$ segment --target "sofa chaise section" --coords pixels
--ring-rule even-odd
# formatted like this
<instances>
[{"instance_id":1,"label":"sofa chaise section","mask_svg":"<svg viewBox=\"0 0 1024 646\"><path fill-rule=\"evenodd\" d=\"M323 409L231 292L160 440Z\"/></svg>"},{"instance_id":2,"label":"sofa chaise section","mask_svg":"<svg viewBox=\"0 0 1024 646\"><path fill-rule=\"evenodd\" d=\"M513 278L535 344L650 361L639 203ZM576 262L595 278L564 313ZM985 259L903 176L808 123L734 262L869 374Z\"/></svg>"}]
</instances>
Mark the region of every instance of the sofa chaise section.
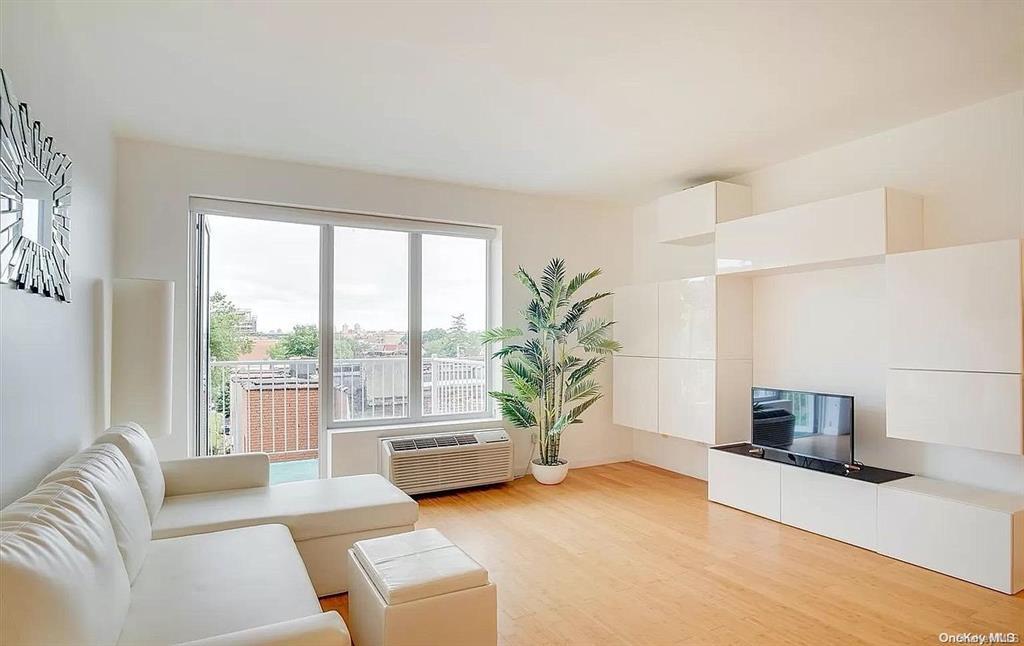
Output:
<instances>
[{"instance_id":1,"label":"sofa chaise section","mask_svg":"<svg viewBox=\"0 0 1024 646\"><path fill-rule=\"evenodd\" d=\"M153 539L165 539L266 524L280 524L288 527L318 596L341 593L348 590L348 575L345 555L354 542L413 530L418 516L418 506L415 501L380 475L371 474L270 485L270 464L267 454L233 454L159 462L148 436L139 426L131 424L117 427L97 439L97 443L111 442L123 450L136 474L152 519Z\"/></svg>"}]
</instances>

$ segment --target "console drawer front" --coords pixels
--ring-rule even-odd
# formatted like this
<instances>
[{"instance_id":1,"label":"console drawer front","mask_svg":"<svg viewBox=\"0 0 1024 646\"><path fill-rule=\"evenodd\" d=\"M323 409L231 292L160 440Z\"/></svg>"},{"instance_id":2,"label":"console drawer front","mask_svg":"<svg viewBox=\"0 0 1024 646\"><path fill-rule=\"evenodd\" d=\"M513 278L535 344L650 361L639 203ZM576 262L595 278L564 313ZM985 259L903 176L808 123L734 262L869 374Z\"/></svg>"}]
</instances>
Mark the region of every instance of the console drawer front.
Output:
<instances>
[{"instance_id":1,"label":"console drawer front","mask_svg":"<svg viewBox=\"0 0 1024 646\"><path fill-rule=\"evenodd\" d=\"M777 521L781 519L781 473L783 466L777 463L728 453L720 450L709 449L708 462L708 499L713 501Z\"/></svg>"},{"instance_id":2,"label":"console drawer front","mask_svg":"<svg viewBox=\"0 0 1024 646\"><path fill-rule=\"evenodd\" d=\"M876 549L877 485L844 477L796 467L784 467L781 474L782 492L782 504L781 519L783 523L870 550Z\"/></svg>"},{"instance_id":3,"label":"console drawer front","mask_svg":"<svg viewBox=\"0 0 1024 646\"><path fill-rule=\"evenodd\" d=\"M882 554L1006 593L1013 594L1012 571L1013 547L1013 515L961 502L908 491L883 485L878 488L878 551Z\"/></svg>"}]
</instances>

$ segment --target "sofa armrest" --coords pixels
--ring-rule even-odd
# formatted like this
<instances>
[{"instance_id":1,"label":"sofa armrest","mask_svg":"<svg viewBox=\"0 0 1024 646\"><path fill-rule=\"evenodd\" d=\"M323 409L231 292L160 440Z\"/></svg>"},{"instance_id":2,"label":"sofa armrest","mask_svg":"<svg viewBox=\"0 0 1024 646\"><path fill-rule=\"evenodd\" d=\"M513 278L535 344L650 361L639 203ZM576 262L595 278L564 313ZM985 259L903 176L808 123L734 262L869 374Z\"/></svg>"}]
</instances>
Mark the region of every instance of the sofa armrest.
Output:
<instances>
[{"instance_id":1,"label":"sofa armrest","mask_svg":"<svg viewBox=\"0 0 1024 646\"><path fill-rule=\"evenodd\" d=\"M179 646L351 646L350 637L346 626L338 613L333 611L325 613L234 632L179 644Z\"/></svg>"},{"instance_id":2,"label":"sofa armrest","mask_svg":"<svg viewBox=\"0 0 1024 646\"><path fill-rule=\"evenodd\" d=\"M269 455L263 453L242 453L191 458L161 462L165 483L165 496L172 496L235 489L268 486L270 477Z\"/></svg>"}]
</instances>

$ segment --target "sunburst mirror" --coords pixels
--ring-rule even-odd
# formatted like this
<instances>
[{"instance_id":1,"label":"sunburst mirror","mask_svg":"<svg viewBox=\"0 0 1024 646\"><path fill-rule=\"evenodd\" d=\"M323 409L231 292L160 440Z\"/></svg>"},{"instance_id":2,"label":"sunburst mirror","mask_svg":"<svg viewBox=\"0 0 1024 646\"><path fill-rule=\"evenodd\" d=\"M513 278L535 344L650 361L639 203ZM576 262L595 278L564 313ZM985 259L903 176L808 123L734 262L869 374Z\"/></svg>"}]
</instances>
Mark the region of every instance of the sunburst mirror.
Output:
<instances>
[{"instance_id":1,"label":"sunburst mirror","mask_svg":"<svg viewBox=\"0 0 1024 646\"><path fill-rule=\"evenodd\" d=\"M70 302L69 244L70 232L71 160L67 155L54 150L52 137L46 136L39 121L30 120L28 104L17 102L5 72L0 68L0 188L0 282L62 301Z\"/></svg>"}]
</instances>

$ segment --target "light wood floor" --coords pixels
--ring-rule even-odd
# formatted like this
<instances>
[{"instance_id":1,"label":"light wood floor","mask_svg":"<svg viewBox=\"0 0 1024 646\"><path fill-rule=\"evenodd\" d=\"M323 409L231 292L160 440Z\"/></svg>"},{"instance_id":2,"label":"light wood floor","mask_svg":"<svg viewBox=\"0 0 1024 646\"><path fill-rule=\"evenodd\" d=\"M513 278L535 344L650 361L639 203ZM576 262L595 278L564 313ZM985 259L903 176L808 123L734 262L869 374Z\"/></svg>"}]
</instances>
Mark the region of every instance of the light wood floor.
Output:
<instances>
[{"instance_id":1,"label":"light wood floor","mask_svg":"<svg viewBox=\"0 0 1024 646\"><path fill-rule=\"evenodd\" d=\"M937 644L939 632L1015 632L1024 639L1024 593L1011 597L706 501L706 483L637 463L621 463L571 471L563 485L545 488L528 477L500 486L421 498L419 528L437 527L487 568L499 592L499 642L506 645L587 644L880 644ZM322 600L325 609L339 609L347 619L347 597L342 595Z\"/></svg>"}]
</instances>

